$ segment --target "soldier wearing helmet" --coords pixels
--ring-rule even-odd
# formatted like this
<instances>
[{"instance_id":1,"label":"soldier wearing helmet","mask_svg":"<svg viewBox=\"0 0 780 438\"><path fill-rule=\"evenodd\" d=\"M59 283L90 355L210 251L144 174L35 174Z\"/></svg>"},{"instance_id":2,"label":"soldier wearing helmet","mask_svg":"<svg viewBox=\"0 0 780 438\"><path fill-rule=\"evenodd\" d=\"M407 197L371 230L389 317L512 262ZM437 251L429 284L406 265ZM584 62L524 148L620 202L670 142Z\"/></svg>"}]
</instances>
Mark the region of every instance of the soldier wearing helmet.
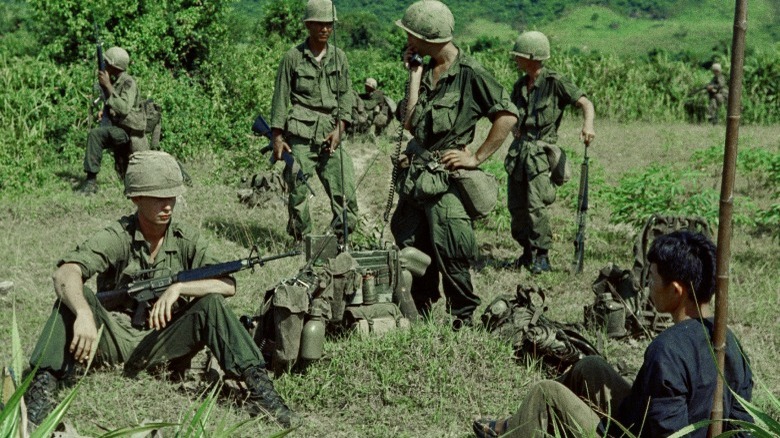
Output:
<instances>
[{"instance_id":1,"label":"soldier wearing helmet","mask_svg":"<svg viewBox=\"0 0 780 438\"><path fill-rule=\"evenodd\" d=\"M363 101L367 117L367 123L373 127L373 134L377 136L381 134L384 129L389 123L391 115L386 97L382 91L378 89L378 84L376 79L370 77L366 79L364 86L365 92L359 95L359 99Z\"/></svg>"},{"instance_id":2,"label":"soldier wearing helmet","mask_svg":"<svg viewBox=\"0 0 780 438\"><path fill-rule=\"evenodd\" d=\"M511 217L511 229L513 237L523 248L523 254L510 265L515 268L526 267L536 274L551 270L548 254L552 244L552 235L547 208L556 198L556 186L568 180L564 153L556 144L558 137L557 133L566 106L573 105L581 109L583 114L583 123L580 135L582 141L588 146L595 137L593 104L578 87L565 77L545 67L542 62L550 58L550 43L542 32L529 31L521 34L510 52L523 76L514 84L511 97L520 114L519 121L514 130L514 140L505 159L505 168L508 174L508 206Z\"/></svg>"},{"instance_id":3,"label":"soldier wearing helmet","mask_svg":"<svg viewBox=\"0 0 780 438\"><path fill-rule=\"evenodd\" d=\"M406 31L408 45L403 61L410 72L409 94L403 103L404 125L413 135L402 160L398 179L399 201L390 224L397 244L402 247L412 246L426 253L435 261L423 276L414 279L411 292L419 311L424 315L429 314L432 303L439 299L440 273L448 312L454 316L453 330L472 324L472 314L481 301L473 289L469 270L477 249L472 220L463 204L463 195L456 186L450 184L449 173L459 169L475 169L499 148L517 120L517 111L506 91L486 69L452 43L454 19L448 7L439 1L424 0L412 4L395 24ZM485 116L493 123L486 138L471 149L467 148L474 140L476 122ZM425 66L415 60L415 55L431 58Z\"/></svg>"},{"instance_id":4,"label":"soldier wearing helmet","mask_svg":"<svg viewBox=\"0 0 780 438\"><path fill-rule=\"evenodd\" d=\"M332 216L331 224L337 236L343 239L344 221L343 206L347 209L347 232L353 231L357 223L358 208L356 199L353 163L341 144L342 134L352 121L353 94L351 88L348 63L344 52L328 42L337 19L335 8L330 0L308 0L304 20L308 33L307 40L286 52L280 63L275 83L270 124L273 131L273 147L276 158L281 159L284 152L290 153L306 175L317 174L330 200ZM290 189L288 201L288 218L287 231L297 242L312 231L307 189L287 167L284 174Z\"/></svg>"},{"instance_id":5,"label":"soldier wearing helmet","mask_svg":"<svg viewBox=\"0 0 780 438\"><path fill-rule=\"evenodd\" d=\"M106 65L105 71L98 71L98 81L105 104L97 116L101 121L100 126L91 130L88 135L84 161L85 180L77 190L80 194L91 195L97 192L97 175L100 170L104 150L108 149L113 153L115 161L115 169L123 179L129 155L134 152L148 150L149 146L145 136L146 124L146 116L142 107L142 100L136 80L127 73L130 60L127 51L119 47L111 47L103 54Z\"/></svg>"},{"instance_id":6,"label":"soldier wearing helmet","mask_svg":"<svg viewBox=\"0 0 780 438\"><path fill-rule=\"evenodd\" d=\"M59 380L66 377L78 378L77 363L87 363L93 351L95 364L106 365L124 364L125 374L132 376L141 371L167 364L174 371L183 371L188 367L189 359L204 346L208 347L228 376L244 379L249 392L246 406L252 416L271 414L285 427L289 427L293 415L276 391L266 372L263 356L246 330L226 304L224 298L235 294L235 280L229 277L173 283L153 302L144 326L131 325L129 316L136 310L133 300L104 305L84 282L96 275L98 291L110 291L127 286L131 279L145 271L152 278L219 263L198 231L176 222L173 214L177 199L185 190L181 171L174 157L159 151L142 151L131 155L125 178L125 194L137 206L136 213L121 218L97 233L90 234L86 241L60 259L53 277L55 293L61 302L55 305L45 330L38 340L30 361L32 368L39 366L31 387L25 395L29 420L39 425L56 404L52 398ZM101 324L103 328L102 338L96 337Z\"/></svg>"},{"instance_id":7,"label":"soldier wearing helmet","mask_svg":"<svg viewBox=\"0 0 780 438\"><path fill-rule=\"evenodd\" d=\"M721 64L716 62L712 64L711 69L713 77L709 84L707 84L705 88L709 97L709 103L707 110L708 119L712 125L718 125L718 119L719 109L727 99L728 95L728 88L727 81L722 72Z\"/></svg>"}]
</instances>

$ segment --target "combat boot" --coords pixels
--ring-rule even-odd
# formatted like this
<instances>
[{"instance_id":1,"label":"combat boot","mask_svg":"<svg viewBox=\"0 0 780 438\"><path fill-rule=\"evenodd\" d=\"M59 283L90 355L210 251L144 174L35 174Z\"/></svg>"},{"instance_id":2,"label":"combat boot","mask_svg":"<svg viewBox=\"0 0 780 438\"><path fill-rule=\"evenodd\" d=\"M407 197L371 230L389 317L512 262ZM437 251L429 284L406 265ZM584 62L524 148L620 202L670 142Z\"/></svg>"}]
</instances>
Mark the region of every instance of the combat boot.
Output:
<instances>
[{"instance_id":1,"label":"combat boot","mask_svg":"<svg viewBox=\"0 0 780 438\"><path fill-rule=\"evenodd\" d=\"M27 413L28 421L39 426L57 405L54 395L58 387L58 381L56 377L48 371L44 370L38 370L30 386L24 396L27 409Z\"/></svg>"},{"instance_id":2,"label":"combat boot","mask_svg":"<svg viewBox=\"0 0 780 438\"><path fill-rule=\"evenodd\" d=\"M540 274L543 272L550 272L552 269L549 262L548 255L546 250L539 250L533 259L533 262L530 269L532 274Z\"/></svg>"},{"instance_id":3,"label":"combat boot","mask_svg":"<svg viewBox=\"0 0 780 438\"><path fill-rule=\"evenodd\" d=\"M83 181L76 191L80 194L84 196L91 196L97 193L98 189L97 183L95 179L88 179Z\"/></svg>"},{"instance_id":4,"label":"combat boot","mask_svg":"<svg viewBox=\"0 0 780 438\"><path fill-rule=\"evenodd\" d=\"M276 420L285 428L289 428L297 418L293 412L289 409L275 389L265 369L261 367L251 367L245 371L243 375L249 394L247 401L247 407L251 415L255 416L266 413Z\"/></svg>"}]
</instances>

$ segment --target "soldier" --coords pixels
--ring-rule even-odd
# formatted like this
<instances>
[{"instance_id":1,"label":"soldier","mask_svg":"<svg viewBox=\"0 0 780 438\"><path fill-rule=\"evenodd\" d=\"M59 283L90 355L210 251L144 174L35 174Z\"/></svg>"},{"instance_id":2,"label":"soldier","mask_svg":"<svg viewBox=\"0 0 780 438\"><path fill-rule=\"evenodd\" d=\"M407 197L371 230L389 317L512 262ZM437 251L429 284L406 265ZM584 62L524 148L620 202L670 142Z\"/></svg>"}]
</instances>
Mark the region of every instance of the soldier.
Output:
<instances>
[{"instance_id":1,"label":"soldier","mask_svg":"<svg viewBox=\"0 0 780 438\"><path fill-rule=\"evenodd\" d=\"M547 256L552 243L552 235L547 208L555 199L557 182L551 180L551 169L564 163L549 163L548 154L560 157L562 152L555 144L558 138L557 131L561 122L564 108L568 105L574 105L582 110L584 118L580 137L588 146L595 136L593 125L594 111L591 101L573 83L556 72L545 68L542 62L550 57L550 46L547 37L540 32L530 31L520 34L511 52L520 71L526 73L514 85L511 97L520 112L520 120L514 131L514 140L505 159L505 168L508 174L508 207L511 217L511 229L513 237L523 248L523 253L513 264L514 268L527 267L535 274L552 270Z\"/></svg>"},{"instance_id":2,"label":"soldier","mask_svg":"<svg viewBox=\"0 0 780 438\"><path fill-rule=\"evenodd\" d=\"M145 136L146 118L142 105L142 100L136 80L126 72L130 61L128 53L120 47L111 47L104 54L106 65L105 71L98 71L98 81L105 97L105 104L98 115L102 125L89 131L84 161L85 180L76 191L87 196L96 193L98 188L96 178L100 168L104 149L110 149L113 153L115 161L115 168L121 178L124 178L129 155L134 152L148 150L149 146Z\"/></svg>"},{"instance_id":3,"label":"soldier","mask_svg":"<svg viewBox=\"0 0 780 438\"><path fill-rule=\"evenodd\" d=\"M713 63L711 67L713 78L709 84L707 84L705 88L709 97L709 104L707 110L708 119L712 125L717 125L719 116L719 107L726 101L728 94L728 87L726 79L722 73L722 66L718 63Z\"/></svg>"},{"instance_id":4,"label":"soldier","mask_svg":"<svg viewBox=\"0 0 780 438\"><path fill-rule=\"evenodd\" d=\"M341 146L341 138L347 124L351 123L352 102L351 85L347 60L343 51L328 43L337 18L331 0L308 0L304 20L309 36L304 42L288 51L281 60L276 78L270 126L273 130L274 155L280 160L284 151L291 152L296 162L307 176L317 173L330 199L332 214L332 225L338 238L343 240L344 216L342 209L346 207L348 232L353 231L356 225L358 208L356 199L353 164L350 157ZM284 174L290 188L287 231L297 242L312 230L306 187L287 166Z\"/></svg>"},{"instance_id":5,"label":"soldier","mask_svg":"<svg viewBox=\"0 0 780 438\"><path fill-rule=\"evenodd\" d=\"M235 280L231 277L174 283L153 303L143 328L131 324L132 302L107 309L83 283L97 274L97 289L107 291L126 286L133 275L143 270L149 270L153 278L218 263L209 250L207 242L195 231L180 224L172 218L176 200L184 191L182 174L176 160L162 151L141 151L130 157L125 179L125 194L137 207L136 213L124 217L91 236L61 259L53 276L55 292L58 300L32 354L30 365L39 367L26 397L29 421L39 425L55 405L53 396L62 378L77 377L79 365L88 361L91 353L95 349L95 363L109 365L124 363L125 374L132 377L141 371L166 365L179 372L200 349L208 347L228 376L243 379L248 389L247 408L252 415L269 413L286 428L290 425L292 413L275 390L266 372L263 356L249 334L223 299L235 294ZM103 336L97 341L97 326L103 326Z\"/></svg>"},{"instance_id":6,"label":"soldier","mask_svg":"<svg viewBox=\"0 0 780 438\"><path fill-rule=\"evenodd\" d=\"M473 430L478 437L505 437L531 438L553 436L608 436L667 437L687 426L710 418L716 384L721 379L724 383L722 414L724 431L740 429L739 421L754 422L737 396L750 402L753 384L750 364L734 334L728 330L725 345L725 367L722 375L716 366L711 345L714 326L710 302L715 290L715 245L703 234L686 231L678 231L655 238L646 257L650 263L650 296L660 312L671 313L674 323L651 342L644 354L644 361L632 385L600 356L588 356L577 362L572 369L555 380L545 380L532 384L524 401L513 416L502 420L480 419L473 422ZM707 427L685 435L702 438L707 435ZM750 436L743 432L735 436Z\"/></svg>"},{"instance_id":7,"label":"soldier","mask_svg":"<svg viewBox=\"0 0 780 438\"><path fill-rule=\"evenodd\" d=\"M382 91L377 89L378 85L376 79L372 78L367 78L364 85L365 93L359 95L360 99L364 102L365 109L368 116L368 122L373 128L373 133L377 136L381 134L384 129L388 124L390 120L388 116L388 104L385 96Z\"/></svg>"},{"instance_id":8,"label":"soldier","mask_svg":"<svg viewBox=\"0 0 780 438\"><path fill-rule=\"evenodd\" d=\"M475 169L499 148L517 120L517 110L511 102L508 93L486 69L451 42L455 20L447 6L440 2L424 0L412 4L395 24L406 31L408 46L404 56L405 65L410 69L409 95L406 100L404 125L414 136L407 147L398 180L399 201L391 221L391 228L396 241L401 248L412 246L427 254L435 261L422 276L414 279L411 290L416 305L423 316L429 314L432 303L438 300L441 273L448 311L454 316L453 328L457 330L472 323L472 314L481 301L474 291L469 270L477 249L472 221L463 204L463 193L449 183L449 171L457 169ZM474 140L476 122L483 117L490 118L492 125L486 138L473 153L465 147ZM425 66L412 61L417 54L432 57Z\"/></svg>"}]
</instances>

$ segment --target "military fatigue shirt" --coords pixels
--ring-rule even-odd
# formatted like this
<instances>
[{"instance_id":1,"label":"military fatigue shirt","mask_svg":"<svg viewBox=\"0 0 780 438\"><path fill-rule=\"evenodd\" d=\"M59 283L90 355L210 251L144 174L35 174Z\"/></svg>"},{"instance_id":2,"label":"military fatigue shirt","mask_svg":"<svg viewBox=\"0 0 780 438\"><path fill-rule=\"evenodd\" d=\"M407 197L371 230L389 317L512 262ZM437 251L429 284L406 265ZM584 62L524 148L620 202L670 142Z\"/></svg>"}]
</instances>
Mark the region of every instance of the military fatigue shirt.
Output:
<instances>
[{"instance_id":1,"label":"military fatigue shirt","mask_svg":"<svg viewBox=\"0 0 780 438\"><path fill-rule=\"evenodd\" d=\"M543 67L529 93L527 86L529 75L524 75L514 85L511 96L520 113L518 127L525 140L540 140L550 143L556 143L558 138L557 131L562 121L563 111L566 106L574 104L579 98L585 95L576 85L556 72Z\"/></svg>"},{"instance_id":2,"label":"military fatigue shirt","mask_svg":"<svg viewBox=\"0 0 780 438\"><path fill-rule=\"evenodd\" d=\"M725 77L722 73L719 73L714 75L712 80L708 85L712 86L712 91L710 91L710 95L717 95L719 94L725 96L728 94L728 86Z\"/></svg>"},{"instance_id":3,"label":"military fatigue shirt","mask_svg":"<svg viewBox=\"0 0 780 438\"><path fill-rule=\"evenodd\" d=\"M328 43L326 55L318 63L308 45L308 40L289 50L282 59L278 69L272 104L270 126L300 137L322 141L336 126L336 117L348 123L352 121L351 113L353 104L347 59L343 51Z\"/></svg>"},{"instance_id":4,"label":"military fatigue shirt","mask_svg":"<svg viewBox=\"0 0 780 438\"><path fill-rule=\"evenodd\" d=\"M75 249L59 260L57 266L67 263L74 263L80 266L84 281L97 274L97 291L106 291L127 285L135 274L142 270L154 270L150 274L150 278L156 278L161 276L175 274L181 271L219 263L209 252L207 242L201 238L198 232L184 227L174 222L170 223L166 231L162 246L156 255L156 259L152 262L150 246L139 229L137 214L125 216L93 235Z\"/></svg>"},{"instance_id":5,"label":"military fatigue shirt","mask_svg":"<svg viewBox=\"0 0 780 438\"><path fill-rule=\"evenodd\" d=\"M113 125L138 131L144 131L146 127L146 119L141 104L141 99L138 86L134 78L125 72L121 72L117 79L113 84L113 90L106 100L106 104L110 110L110 118Z\"/></svg>"},{"instance_id":6,"label":"military fatigue shirt","mask_svg":"<svg viewBox=\"0 0 780 438\"><path fill-rule=\"evenodd\" d=\"M364 103L366 111L369 112L373 111L375 107L379 106L386 105L384 93L380 90L375 90L370 93L364 93L359 95L360 98Z\"/></svg>"},{"instance_id":7,"label":"military fatigue shirt","mask_svg":"<svg viewBox=\"0 0 780 438\"><path fill-rule=\"evenodd\" d=\"M410 120L413 134L421 146L430 151L452 149L470 144L474 139L476 123L481 117L492 117L498 112L505 110L517 116L517 110L511 101L509 95L496 79L474 59L459 50L458 56L450 67L441 75L434 89L433 85L433 61L424 68L418 101Z\"/></svg>"}]
</instances>

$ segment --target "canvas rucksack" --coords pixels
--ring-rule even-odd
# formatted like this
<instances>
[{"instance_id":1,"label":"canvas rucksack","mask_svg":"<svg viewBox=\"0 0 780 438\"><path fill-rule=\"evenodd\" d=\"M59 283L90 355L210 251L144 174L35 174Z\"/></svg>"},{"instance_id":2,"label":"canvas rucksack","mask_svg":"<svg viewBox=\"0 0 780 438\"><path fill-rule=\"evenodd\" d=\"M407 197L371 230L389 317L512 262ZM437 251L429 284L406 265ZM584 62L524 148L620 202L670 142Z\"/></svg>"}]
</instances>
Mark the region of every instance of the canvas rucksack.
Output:
<instances>
[{"instance_id":1,"label":"canvas rucksack","mask_svg":"<svg viewBox=\"0 0 780 438\"><path fill-rule=\"evenodd\" d=\"M554 373L560 373L583 357L589 355L600 355L596 348L579 333L583 330L578 324L566 324L550 320L544 314L547 309L544 290L538 287L519 284L515 295L501 295L488 306L481 318L482 323L486 330L511 343L514 349L516 358L532 357L538 359Z\"/></svg>"},{"instance_id":2,"label":"canvas rucksack","mask_svg":"<svg viewBox=\"0 0 780 438\"><path fill-rule=\"evenodd\" d=\"M584 308L586 326L606 331L610 338L651 336L662 331L672 325L671 315L659 313L649 299L648 281L650 264L647 260L647 253L652 242L657 237L674 231L685 230L700 232L711 238L712 231L705 219L698 217L652 214L638 234L633 248L634 262L632 269L623 269L612 263L602 268L592 287L595 296L594 303Z\"/></svg>"}]
</instances>

